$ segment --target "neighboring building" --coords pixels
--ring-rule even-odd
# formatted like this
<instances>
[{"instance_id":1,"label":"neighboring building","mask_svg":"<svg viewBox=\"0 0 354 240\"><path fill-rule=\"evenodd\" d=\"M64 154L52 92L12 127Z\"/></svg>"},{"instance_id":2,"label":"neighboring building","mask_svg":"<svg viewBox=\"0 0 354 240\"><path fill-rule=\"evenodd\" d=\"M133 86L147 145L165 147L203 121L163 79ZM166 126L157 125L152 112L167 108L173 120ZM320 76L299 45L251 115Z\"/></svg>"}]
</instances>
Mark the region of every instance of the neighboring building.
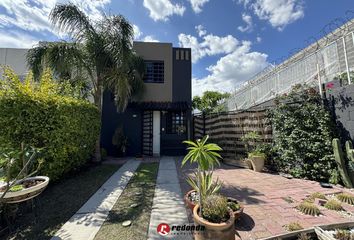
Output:
<instances>
[{"instance_id":1,"label":"neighboring building","mask_svg":"<svg viewBox=\"0 0 354 240\"><path fill-rule=\"evenodd\" d=\"M354 82L354 79L351 79L349 72L354 71L354 19L353 19L319 40L293 55L288 59L277 65L271 65L262 71L238 88L226 102L227 110L232 111L246 109L254 107L271 105L274 98L278 95L288 93L295 84L306 84L318 87L322 93L323 89L323 84L327 83L331 81L340 74L345 73L349 76L345 81L350 84Z\"/></svg>"},{"instance_id":2,"label":"neighboring building","mask_svg":"<svg viewBox=\"0 0 354 240\"><path fill-rule=\"evenodd\" d=\"M134 50L145 60L147 71L144 78L145 90L141 99L131 102L124 113L118 113L114 102L114 98L111 93L105 92L103 103L101 141L102 147L106 149L109 155L115 155L118 151L112 144L112 138L114 133L117 128L122 127L124 133L128 140L127 151L127 155L133 156L150 155L182 155L185 151L185 146L182 141L190 138L191 130L191 49L185 48L175 48L169 43L156 43L134 42Z\"/></svg>"},{"instance_id":3,"label":"neighboring building","mask_svg":"<svg viewBox=\"0 0 354 240\"><path fill-rule=\"evenodd\" d=\"M175 48L169 43L156 43L134 42L134 49L145 61L147 70L144 79L145 90L140 98L131 102L123 113L117 113L113 95L109 92L105 92L103 100L101 142L102 148L106 149L109 155L117 155L118 150L112 143L112 138L116 129L121 127L128 141L126 154L130 156L153 155L180 155L184 153L185 147L181 141L191 138L191 104L192 100L191 91L191 49L183 48ZM27 49L5 49L0 49L0 65L7 65L14 69L16 73L23 77L27 74L28 70L25 59Z\"/></svg>"}]
</instances>

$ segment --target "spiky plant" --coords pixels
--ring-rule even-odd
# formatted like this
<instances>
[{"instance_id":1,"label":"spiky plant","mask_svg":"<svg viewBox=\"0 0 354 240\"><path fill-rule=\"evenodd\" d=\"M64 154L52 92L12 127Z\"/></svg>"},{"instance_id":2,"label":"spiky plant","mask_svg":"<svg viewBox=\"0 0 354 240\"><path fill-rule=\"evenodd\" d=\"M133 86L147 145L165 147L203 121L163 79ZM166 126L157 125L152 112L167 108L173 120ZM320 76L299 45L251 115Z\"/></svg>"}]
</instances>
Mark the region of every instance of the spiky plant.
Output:
<instances>
[{"instance_id":1,"label":"spiky plant","mask_svg":"<svg viewBox=\"0 0 354 240\"><path fill-rule=\"evenodd\" d=\"M304 233L300 233L298 236L298 240L310 240L311 238L308 234Z\"/></svg>"},{"instance_id":2,"label":"spiky plant","mask_svg":"<svg viewBox=\"0 0 354 240\"><path fill-rule=\"evenodd\" d=\"M292 222L290 223L285 225L285 228L286 230L292 232L290 231L295 231L303 229L303 228L300 223L296 222Z\"/></svg>"},{"instance_id":3,"label":"spiky plant","mask_svg":"<svg viewBox=\"0 0 354 240\"><path fill-rule=\"evenodd\" d=\"M354 236L349 230L341 229L336 229L336 233L334 234L333 235L335 239L342 240L352 240Z\"/></svg>"},{"instance_id":4,"label":"spiky plant","mask_svg":"<svg viewBox=\"0 0 354 240\"><path fill-rule=\"evenodd\" d=\"M313 202L317 197L317 199L321 199L325 200L327 199L325 195L323 193L317 192L315 192L311 194L307 199L307 200Z\"/></svg>"},{"instance_id":5,"label":"spiky plant","mask_svg":"<svg viewBox=\"0 0 354 240\"><path fill-rule=\"evenodd\" d=\"M332 200L327 201L324 206L326 208L332 210L339 211L343 210L343 208L340 202L334 199L330 199Z\"/></svg>"},{"instance_id":6,"label":"spiky plant","mask_svg":"<svg viewBox=\"0 0 354 240\"><path fill-rule=\"evenodd\" d=\"M321 213L319 209L316 205L312 203L307 201L303 201L300 205L297 206L297 209L303 213L308 215L317 216Z\"/></svg>"},{"instance_id":7,"label":"spiky plant","mask_svg":"<svg viewBox=\"0 0 354 240\"><path fill-rule=\"evenodd\" d=\"M341 201L348 204L354 205L354 196L347 193L339 193L341 194L337 194L336 197Z\"/></svg>"}]
</instances>

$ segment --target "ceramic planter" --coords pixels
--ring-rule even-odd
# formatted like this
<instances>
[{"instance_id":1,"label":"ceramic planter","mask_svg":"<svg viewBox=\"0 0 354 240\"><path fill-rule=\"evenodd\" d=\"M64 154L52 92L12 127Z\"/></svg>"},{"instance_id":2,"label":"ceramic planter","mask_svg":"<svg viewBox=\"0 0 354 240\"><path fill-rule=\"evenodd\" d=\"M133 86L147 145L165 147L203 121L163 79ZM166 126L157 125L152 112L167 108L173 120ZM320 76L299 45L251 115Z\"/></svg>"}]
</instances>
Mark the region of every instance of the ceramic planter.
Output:
<instances>
[{"instance_id":1,"label":"ceramic planter","mask_svg":"<svg viewBox=\"0 0 354 240\"><path fill-rule=\"evenodd\" d=\"M235 217L235 221L240 218L244 210L244 205L240 203L235 199L230 197L227 197L227 201L230 202L234 202L239 204L240 205L240 209L236 211L233 211Z\"/></svg>"},{"instance_id":2,"label":"ceramic planter","mask_svg":"<svg viewBox=\"0 0 354 240\"><path fill-rule=\"evenodd\" d=\"M187 192L184 197L184 200L189 209L193 212L193 210L196 205L196 204L189 199L189 195L193 192L197 192L195 190L191 190Z\"/></svg>"},{"instance_id":3,"label":"ceramic planter","mask_svg":"<svg viewBox=\"0 0 354 240\"><path fill-rule=\"evenodd\" d=\"M233 211L229 211L230 217L228 221L223 223L212 223L202 218L198 215L199 207L198 203L193 210L193 218L196 226L200 225L205 227L205 231L200 231L194 235L195 239L196 240L213 240L217 239L228 240L234 240L235 238L235 230L234 225L235 217Z\"/></svg>"},{"instance_id":4,"label":"ceramic planter","mask_svg":"<svg viewBox=\"0 0 354 240\"><path fill-rule=\"evenodd\" d=\"M35 197L39 195L47 186L49 182L49 178L45 176L34 176L36 177L32 177L21 180L18 181L18 185L26 181L36 180L39 181L43 181L34 186L27 188L25 188L19 191L14 192L8 191L5 195L3 199L1 201L5 203L17 203L26 201ZM0 195L2 195L2 192L0 192Z\"/></svg>"},{"instance_id":5,"label":"ceramic planter","mask_svg":"<svg viewBox=\"0 0 354 240\"><path fill-rule=\"evenodd\" d=\"M254 169L253 170L257 172L261 172L264 166L265 162L265 158L262 156L251 156L253 157L249 157L246 161L250 168Z\"/></svg>"}]
</instances>

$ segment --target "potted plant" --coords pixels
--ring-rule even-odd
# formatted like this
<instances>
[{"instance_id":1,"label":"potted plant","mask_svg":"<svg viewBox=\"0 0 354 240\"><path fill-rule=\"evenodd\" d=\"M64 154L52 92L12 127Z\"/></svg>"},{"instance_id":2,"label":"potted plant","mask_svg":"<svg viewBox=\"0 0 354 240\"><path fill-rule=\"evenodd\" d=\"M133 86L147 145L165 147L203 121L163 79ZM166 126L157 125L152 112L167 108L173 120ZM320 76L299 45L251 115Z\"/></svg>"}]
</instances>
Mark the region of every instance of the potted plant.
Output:
<instances>
[{"instance_id":1,"label":"potted plant","mask_svg":"<svg viewBox=\"0 0 354 240\"><path fill-rule=\"evenodd\" d=\"M190 141L183 141L190 146L187 148L188 152L182 162L182 167L186 162L197 163L197 170L194 176L195 176L193 180L188 180L189 182L197 193L198 197L198 204L196 204L193 210L193 217L196 225L200 225L204 227L204 230L195 235L195 239L234 239L235 235L234 224L235 217L233 211L228 207L227 198L216 194L215 193L220 189L221 185L218 180L213 183L212 180L212 175L215 164L219 164L220 154L217 152L222 150L217 144L211 143L207 143L209 136L207 135L201 140L197 140L196 142Z\"/></svg>"},{"instance_id":2,"label":"potted plant","mask_svg":"<svg viewBox=\"0 0 354 240\"><path fill-rule=\"evenodd\" d=\"M116 129L114 134L112 138L112 143L117 149L120 154L124 157L126 154L126 152L128 144L128 138L125 136L124 131L122 126L121 126Z\"/></svg>"},{"instance_id":3,"label":"potted plant","mask_svg":"<svg viewBox=\"0 0 354 240\"><path fill-rule=\"evenodd\" d=\"M2 148L2 153L0 159L0 167L2 176L0 183L0 203L17 203L29 200L39 195L45 189L49 182L49 178L45 176L34 176L39 170L44 160L37 158L39 150L32 147L27 147L22 143L20 151L8 148ZM34 167L34 162L38 163L36 167Z\"/></svg>"},{"instance_id":4,"label":"potted plant","mask_svg":"<svg viewBox=\"0 0 354 240\"><path fill-rule=\"evenodd\" d=\"M244 135L241 139L245 143L245 147L248 154L248 159L247 157L246 162L250 168L257 172L261 172L264 166L265 161L266 157L266 154L264 153L258 148L260 140L260 136L255 130Z\"/></svg>"}]
</instances>

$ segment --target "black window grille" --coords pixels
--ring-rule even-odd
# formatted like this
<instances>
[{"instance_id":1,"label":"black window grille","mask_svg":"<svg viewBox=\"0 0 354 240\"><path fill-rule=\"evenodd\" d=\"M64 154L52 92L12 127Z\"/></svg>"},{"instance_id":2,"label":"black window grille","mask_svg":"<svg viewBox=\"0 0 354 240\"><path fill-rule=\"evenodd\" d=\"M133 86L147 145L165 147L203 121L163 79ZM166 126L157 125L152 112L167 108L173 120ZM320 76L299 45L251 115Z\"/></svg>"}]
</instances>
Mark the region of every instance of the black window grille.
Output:
<instances>
[{"instance_id":1,"label":"black window grille","mask_svg":"<svg viewBox=\"0 0 354 240\"><path fill-rule=\"evenodd\" d=\"M164 83L164 62L162 61L145 61L146 71L144 77L144 82L147 83Z\"/></svg>"},{"instance_id":2,"label":"black window grille","mask_svg":"<svg viewBox=\"0 0 354 240\"><path fill-rule=\"evenodd\" d=\"M169 134L183 134L186 130L186 116L185 112L181 111L183 112L169 112L167 113L166 132Z\"/></svg>"}]
</instances>

